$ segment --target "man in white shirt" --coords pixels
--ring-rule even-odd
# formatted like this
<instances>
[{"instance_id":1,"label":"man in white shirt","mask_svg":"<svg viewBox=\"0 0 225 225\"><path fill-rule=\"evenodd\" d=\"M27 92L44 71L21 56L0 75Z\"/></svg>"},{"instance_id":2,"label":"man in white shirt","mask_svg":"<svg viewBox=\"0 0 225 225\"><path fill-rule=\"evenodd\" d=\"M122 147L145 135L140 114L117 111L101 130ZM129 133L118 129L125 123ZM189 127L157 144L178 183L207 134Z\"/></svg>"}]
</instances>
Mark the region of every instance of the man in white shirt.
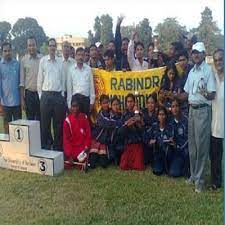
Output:
<instances>
[{"instance_id":1,"label":"man in white shirt","mask_svg":"<svg viewBox=\"0 0 225 225\"><path fill-rule=\"evenodd\" d=\"M49 55L45 56L40 60L38 76L37 84L37 88L40 100L41 122L41 130L42 144L42 148L49 149L51 148L50 144L51 144L49 139L51 131L51 121L53 118L53 128L54 132L53 149L56 150L62 150L62 135L63 123L65 116L65 102L64 98L65 84L62 59L58 58L55 54L56 50L56 39L52 38L48 40Z\"/></svg>"},{"instance_id":2,"label":"man in white shirt","mask_svg":"<svg viewBox=\"0 0 225 225\"><path fill-rule=\"evenodd\" d=\"M80 98L80 102L82 102L81 109L80 107L81 112L82 112L88 115L92 109L95 101L95 93L93 76L91 68L85 63L84 62L84 49L79 47L76 51L76 63L72 66L70 68L68 73L67 84L67 104L70 109L72 96L76 94Z\"/></svg>"},{"instance_id":3,"label":"man in white shirt","mask_svg":"<svg viewBox=\"0 0 225 225\"><path fill-rule=\"evenodd\" d=\"M213 55L214 63L216 71L215 75L216 81L216 94L215 98L212 102L212 123L211 130L212 128L211 139L210 157L211 163L211 185L210 189L212 190L216 190L221 187L222 183L222 165L223 149L224 127L224 50L222 49L217 49L214 53Z\"/></svg>"},{"instance_id":4,"label":"man in white shirt","mask_svg":"<svg viewBox=\"0 0 225 225\"><path fill-rule=\"evenodd\" d=\"M147 70L148 68L148 62L144 61L143 53L144 51L144 47L143 43L139 42L134 43L135 38L137 34L137 32L135 31L132 36L128 46L128 50L127 55L130 68L132 71L136 71ZM136 59L135 57L136 55Z\"/></svg>"},{"instance_id":5,"label":"man in white shirt","mask_svg":"<svg viewBox=\"0 0 225 225\"><path fill-rule=\"evenodd\" d=\"M187 183L191 184L194 183L195 185L195 193L201 193L204 182L203 177L204 166L209 154L210 139L211 127L211 102L214 98L216 89L215 84L215 79L214 74L211 67L205 62L205 45L201 42L197 42L192 48L192 58L194 63L194 67L190 71L184 87L185 94L188 98L188 100L190 107L189 111L188 132L188 137L190 165L190 171L191 175Z\"/></svg>"}]
</instances>

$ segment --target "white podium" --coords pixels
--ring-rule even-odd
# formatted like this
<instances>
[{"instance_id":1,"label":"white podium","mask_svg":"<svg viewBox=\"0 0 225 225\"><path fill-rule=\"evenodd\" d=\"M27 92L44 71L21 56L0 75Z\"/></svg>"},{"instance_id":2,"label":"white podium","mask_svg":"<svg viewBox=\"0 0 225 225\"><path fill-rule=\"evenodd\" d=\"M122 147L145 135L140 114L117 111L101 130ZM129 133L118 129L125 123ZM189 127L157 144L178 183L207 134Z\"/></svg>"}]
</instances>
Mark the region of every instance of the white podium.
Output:
<instances>
[{"instance_id":1,"label":"white podium","mask_svg":"<svg viewBox=\"0 0 225 225\"><path fill-rule=\"evenodd\" d=\"M40 126L40 121L24 120L17 120L9 123L9 134L0 134L0 167L10 169L16 170L36 173L53 176L58 174L62 172L64 168L64 160L63 153L61 152L46 150L41 149Z\"/></svg>"}]
</instances>

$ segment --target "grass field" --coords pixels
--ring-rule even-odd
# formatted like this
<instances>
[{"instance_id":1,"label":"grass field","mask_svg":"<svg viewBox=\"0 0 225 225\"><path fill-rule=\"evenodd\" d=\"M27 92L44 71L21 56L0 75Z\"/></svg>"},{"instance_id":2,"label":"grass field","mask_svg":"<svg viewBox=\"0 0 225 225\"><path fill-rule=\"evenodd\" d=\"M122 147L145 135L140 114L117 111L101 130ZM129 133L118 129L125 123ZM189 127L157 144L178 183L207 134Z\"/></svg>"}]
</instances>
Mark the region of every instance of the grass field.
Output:
<instances>
[{"instance_id":1,"label":"grass field","mask_svg":"<svg viewBox=\"0 0 225 225\"><path fill-rule=\"evenodd\" d=\"M173 179L166 176L158 177L154 176L148 168L145 172L129 171L121 171L117 168L112 166L105 170L99 168L86 174L78 170L66 171L61 175L57 177L49 177L28 173L11 171L0 169L0 225L71 225L75 224L84 225L104 225L108 224L123 225L222 225L223 217L223 196L222 191L215 193L206 191L198 195L192 191L192 187L185 184L185 178Z\"/></svg>"},{"instance_id":2,"label":"grass field","mask_svg":"<svg viewBox=\"0 0 225 225\"><path fill-rule=\"evenodd\" d=\"M105 170L99 168L90 171L86 174L77 170L66 171L58 177L50 177L34 174L0 169L0 225L223 225L223 189L215 193L205 191L199 195L193 192L193 187L186 184L184 178L173 179L166 176L157 177L152 174L149 168L144 172L130 171L122 171L112 165ZM2 124L0 120L0 130L2 130ZM209 181L209 173L205 175Z\"/></svg>"}]
</instances>

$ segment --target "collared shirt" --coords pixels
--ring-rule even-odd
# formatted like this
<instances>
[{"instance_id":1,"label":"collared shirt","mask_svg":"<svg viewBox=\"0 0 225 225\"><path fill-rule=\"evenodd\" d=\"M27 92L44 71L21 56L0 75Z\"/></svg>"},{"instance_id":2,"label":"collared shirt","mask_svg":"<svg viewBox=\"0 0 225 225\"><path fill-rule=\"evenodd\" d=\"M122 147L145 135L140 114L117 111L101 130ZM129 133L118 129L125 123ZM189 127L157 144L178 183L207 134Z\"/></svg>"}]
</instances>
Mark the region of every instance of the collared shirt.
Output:
<instances>
[{"instance_id":1,"label":"collared shirt","mask_svg":"<svg viewBox=\"0 0 225 225\"><path fill-rule=\"evenodd\" d=\"M207 92L215 92L216 90L215 79L213 71L210 65L208 65L204 60L197 68L196 64L191 70L188 75L188 77L185 84L184 89L185 92L188 93L188 100L190 104L205 104L211 105L211 101L206 99L203 95L200 94L200 87L203 80L204 84L204 85Z\"/></svg>"},{"instance_id":2,"label":"collared shirt","mask_svg":"<svg viewBox=\"0 0 225 225\"><path fill-rule=\"evenodd\" d=\"M216 94L215 98L212 102L212 127L211 125L212 131L212 136L216 137L217 138L224 138L224 77L221 81L219 78L218 74L216 73L215 72L216 84Z\"/></svg>"},{"instance_id":3,"label":"collared shirt","mask_svg":"<svg viewBox=\"0 0 225 225\"><path fill-rule=\"evenodd\" d=\"M136 71L147 70L148 68L148 62L144 61L144 58L142 63L142 65L138 59L135 59L134 54L134 41L132 40L130 40L128 47L127 57L129 64L130 68L132 71Z\"/></svg>"},{"instance_id":4,"label":"collared shirt","mask_svg":"<svg viewBox=\"0 0 225 225\"><path fill-rule=\"evenodd\" d=\"M69 69L73 64L74 66L75 61L76 60L70 57L66 60L63 56L62 58L63 64L63 69L65 77L65 85L66 85L68 74Z\"/></svg>"},{"instance_id":5,"label":"collared shirt","mask_svg":"<svg viewBox=\"0 0 225 225\"><path fill-rule=\"evenodd\" d=\"M99 59L98 59L96 63L94 64L91 63L91 57L87 63L87 65L91 67L92 68L104 68L104 66Z\"/></svg>"},{"instance_id":6,"label":"collared shirt","mask_svg":"<svg viewBox=\"0 0 225 225\"><path fill-rule=\"evenodd\" d=\"M3 58L0 63L0 92L1 104L4 106L19 106L20 104L20 96L19 85L20 69L19 62L15 59L9 60L11 61L5 61Z\"/></svg>"},{"instance_id":7,"label":"collared shirt","mask_svg":"<svg viewBox=\"0 0 225 225\"><path fill-rule=\"evenodd\" d=\"M84 95L90 98L90 104L94 104L95 98L95 93L93 76L92 71L90 67L84 63L82 69L79 68L75 62L74 66L71 66L69 70L67 82L67 103L70 108L72 95L76 94L77 93Z\"/></svg>"},{"instance_id":8,"label":"collared shirt","mask_svg":"<svg viewBox=\"0 0 225 225\"><path fill-rule=\"evenodd\" d=\"M21 60L20 65L20 86L21 86L31 91L37 91L37 81L39 65L41 57L41 55L37 54L36 57L32 57L30 54L26 54Z\"/></svg>"},{"instance_id":9,"label":"collared shirt","mask_svg":"<svg viewBox=\"0 0 225 225\"><path fill-rule=\"evenodd\" d=\"M54 60L51 60L49 55L45 56L40 60L38 76L37 84L37 88L39 96L40 98L41 96L42 91L53 91L62 92L62 95L64 95L65 87L65 79L63 70L63 66L62 59L56 56Z\"/></svg>"}]
</instances>

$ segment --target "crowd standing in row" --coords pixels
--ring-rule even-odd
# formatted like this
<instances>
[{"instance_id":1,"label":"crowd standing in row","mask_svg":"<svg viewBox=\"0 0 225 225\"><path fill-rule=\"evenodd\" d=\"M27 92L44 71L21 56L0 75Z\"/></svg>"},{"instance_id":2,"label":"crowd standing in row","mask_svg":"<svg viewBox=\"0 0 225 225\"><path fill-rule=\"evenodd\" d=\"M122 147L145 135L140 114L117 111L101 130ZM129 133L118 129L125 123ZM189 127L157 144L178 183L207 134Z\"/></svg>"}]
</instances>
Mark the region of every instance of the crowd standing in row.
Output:
<instances>
[{"instance_id":1,"label":"crowd standing in row","mask_svg":"<svg viewBox=\"0 0 225 225\"><path fill-rule=\"evenodd\" d=\"M131 39L121 37L120 28L123 18L119 18L116 27L115 40L110 41L104 52L104 47L99 41L86 48L73 49L67 41L63 43L63 54L61 58L56 55L56 39L50 38L48 42L49 55L41 57L37 52L36 41L34 37L28 37L27 42L27 54L21 59L20 63L12 57L12 47L10 43L6 42L2 44L2 59L0 65L0 96L4 114L4 127L8 133L8 122L22 118L21 108L25 110L27 119L32 120L41 120L41 140L42 148L64 151L65 160L72 164L82 152L88 152L88 161L91 168L95 168L99 163L104 169L110 163L114 163L124 170L130 169L143 170L150 164L154 174L159 175L165 173L173 177L184 176L188 177L187 183L195 185L195 192L200 193L204 184L203 175L206 162L209 154L211 161L211 174L212 182L211 189L215 190L221 187L222 179L222 172L221 167L223 147L224 126L224 68L223 59L224 51L218 48L213 55L215 71L205 61L205 48L203 42L197 42L195 35L189 42L186 48L179 42L172 42L169 48L167 54L162 52L151 42L148 47L148 57L144 58L144 45L137 38L137 32L133 33ZM138 71L165 66L167 66L158 93L149 93L146 103L146 108L140 109L138 107L136 96L131 93L127 95L125 100L126 108L122 113L120 109L120 100L115 96L112 100L104 93L100 98L101 107L95 124L90 124L89 117L95 102L95 91L92 70L91 68L100 68L110 71L120 70L125 71ZM178 74L175 62L179 64L183 70L183 74ZM51 132L51 122L53 122L53 136Z\"/></svg>"}]
</instances>

